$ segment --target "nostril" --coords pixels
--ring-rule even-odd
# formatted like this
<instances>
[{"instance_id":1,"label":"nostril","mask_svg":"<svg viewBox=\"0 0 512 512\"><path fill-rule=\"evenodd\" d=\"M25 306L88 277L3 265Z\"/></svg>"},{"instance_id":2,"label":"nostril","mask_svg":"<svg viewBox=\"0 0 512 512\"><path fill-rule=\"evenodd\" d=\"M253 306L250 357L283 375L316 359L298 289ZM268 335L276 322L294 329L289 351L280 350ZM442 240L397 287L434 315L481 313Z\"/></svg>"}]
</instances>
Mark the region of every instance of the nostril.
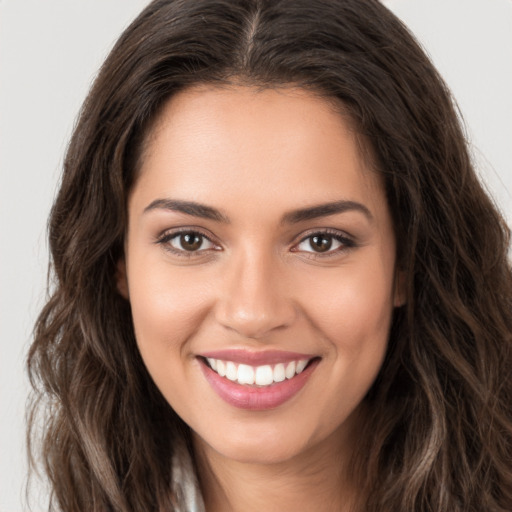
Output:
<instances>
[{"instance_id":1,"label":"nostril","mask_svg":"<svg viewBox=\"0 0 512 512\"><path fill-rule=\"evenodd\" d=\"M296 314L293 305L288 303L284 299L281 304L276 300L272 300L265 304L245 301L235 302L235 297L219 304L215 313L216 319L224 328L237 333L243 337L249 339L259 339L263 338L273 331L290 327L295 322Z\"/></svg>"}]
</instances>

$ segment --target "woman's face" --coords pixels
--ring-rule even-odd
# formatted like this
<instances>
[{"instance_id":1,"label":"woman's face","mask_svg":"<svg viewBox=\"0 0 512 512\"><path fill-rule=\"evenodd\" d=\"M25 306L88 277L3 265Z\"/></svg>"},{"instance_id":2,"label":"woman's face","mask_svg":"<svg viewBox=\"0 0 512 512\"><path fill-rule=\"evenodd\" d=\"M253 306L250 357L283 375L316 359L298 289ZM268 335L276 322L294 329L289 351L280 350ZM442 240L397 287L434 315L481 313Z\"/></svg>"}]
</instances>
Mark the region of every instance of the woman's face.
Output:
<instances>
[{"instance_id":1,"label":"woman's face","mask_svg":"<svg viewBox=\"0 0 512 512\"><path fill-rule=\"evenodd\" d=\"M146 144L140 175L129 198L129 222L125 258L120 264L119 290L130 301L138 346L149 373L172 407L193 430L197 443L221 456L242 461L265 462L284 461L324 445L347 443L362 400L379 372L386 350L393 308L402 301L395 289L395 241L390 214L378 176L366 168L347 123L327 102L299 89L263 90L240 87L223 89L200 87L180 92L167 103Z\"/></svg>"}]
</instances>

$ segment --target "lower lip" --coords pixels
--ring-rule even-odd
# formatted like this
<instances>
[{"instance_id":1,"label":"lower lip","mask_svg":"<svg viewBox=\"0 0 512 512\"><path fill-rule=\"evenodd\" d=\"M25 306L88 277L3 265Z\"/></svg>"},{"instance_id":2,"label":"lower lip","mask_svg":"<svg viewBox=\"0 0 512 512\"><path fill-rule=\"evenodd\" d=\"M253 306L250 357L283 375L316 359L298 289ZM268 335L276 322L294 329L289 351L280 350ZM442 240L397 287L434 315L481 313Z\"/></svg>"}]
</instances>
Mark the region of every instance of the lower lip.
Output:
<instances>
[{"instance_id":1,"label":"lower lip","mask_svg":"<svg viewBox=\"0 0 512 512\"><path fill-rule=\"evenodd\" d=\"M202 361L200 361L201 368L206 379L215 392L226 402L231 405L240 409L257 410L266 410L276 408L283 404L295 396L304 386L320 361L315 359L308 366L303 372L290 379L264 387L255 387L239 384L219 375Z\"/></svg>"}]
</instances>

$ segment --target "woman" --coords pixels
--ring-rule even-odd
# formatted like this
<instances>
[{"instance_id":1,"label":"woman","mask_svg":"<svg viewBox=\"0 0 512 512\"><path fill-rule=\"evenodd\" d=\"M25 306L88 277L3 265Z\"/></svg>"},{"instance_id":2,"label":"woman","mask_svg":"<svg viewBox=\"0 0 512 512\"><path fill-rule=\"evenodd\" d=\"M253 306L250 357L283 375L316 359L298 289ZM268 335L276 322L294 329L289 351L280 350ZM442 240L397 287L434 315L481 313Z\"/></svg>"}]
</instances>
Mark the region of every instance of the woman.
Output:
<instances>
[{"instance_id":1,"label":"woman","mask_svg":"<svg viewBox=\"0 0 512 512\"><path fill-rule=\"evenodd\" d=\"M45 468L52 485L54 507L64 510L226 510L459 511L506 511L512 508L512 272L507 260L508 230L475 177L449 93L427 58L400 22L376 1L159 0L150 4L123 34L106 61L86 101L66 156L61 187L51 215L50 239L56 286L39 319L28 362L33 384L40 394L32 413L46 406L46 424L42 441Z\"/></svg>"}]
</instances>

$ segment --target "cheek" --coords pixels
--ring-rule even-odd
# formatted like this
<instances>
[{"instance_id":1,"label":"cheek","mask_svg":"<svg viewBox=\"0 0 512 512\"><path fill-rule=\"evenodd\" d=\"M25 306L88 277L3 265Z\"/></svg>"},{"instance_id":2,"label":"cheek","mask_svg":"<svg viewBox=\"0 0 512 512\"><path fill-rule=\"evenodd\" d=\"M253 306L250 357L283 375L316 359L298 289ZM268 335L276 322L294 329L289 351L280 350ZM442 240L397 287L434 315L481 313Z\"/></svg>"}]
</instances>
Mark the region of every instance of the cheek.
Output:
<instances>
[{"instance_id":1,"label":"cheek","mask_svg":"<svg viewBox=\"0 0 512 512\"><path fill-rule=\"evenodd\" d=\"M196 276L192 275L190 269L175 269L171 272L165 262L152 262L138 263L134 258L132 267L134 271L130 272L130 300L135 331L138 345L145 360L151 357L157 358L167 352L174 356L179 355L183 344L200 324L207 310L209 292L205 282Z\"/></svg>"},{"instance_id":2,"label":"cheek","mask_svg":"<svg viewBox=\"0 0 512 512\"><path fill-rule=\"evenodd\" d=\"M207 299L209 293L203 280L191 277L190 269L171 269L163 262L139 262L133 257L129 283L130 298L135 334L139 351L146 367L153 380L168 402L183 418L188 419L187 411L195 407L201 409L201 403L196 398L201 394L191 393L187 384L190 372L194 370L196 364L190 350L190 341L198 329L207 313Z\"/></svg>"},{"instance_id":3,"label":"cheek","mask_svg":"<svg viewBox=\"0 0 512 512\"><path fill-rule=\"evenodd\" d=\"M378 344L387 343L388 334L393 306L392 279L391 273L375 264L371 266L356 266L340 268L337 276L329 275L315 283L311 283L308 287L310 294L308 301L310 315L313 321L326 337L341 350L359 352L367 344Z\"/></svg>"},{"instance_id":4,"label":"cheek","mask_svg":"<svg viewBox=\"0 0 512 512\"><path fill-rule=\"evenodd\" d=\"M322 287L317 287L318 295L311 297L309 312L310 318L323 339L328 355L326 363L331 364L324 388L325 396L314 397L318 405L324 412L321 426L331 428L333 424L342 423L354 411L364 398L378 374L382 365L387 348L393 308L392 297L392 281L388 274L377 267L360 269L353 267L348 273L346 269L339 273L339 279L326 279Z\"/></svg>"}]
</instances>

